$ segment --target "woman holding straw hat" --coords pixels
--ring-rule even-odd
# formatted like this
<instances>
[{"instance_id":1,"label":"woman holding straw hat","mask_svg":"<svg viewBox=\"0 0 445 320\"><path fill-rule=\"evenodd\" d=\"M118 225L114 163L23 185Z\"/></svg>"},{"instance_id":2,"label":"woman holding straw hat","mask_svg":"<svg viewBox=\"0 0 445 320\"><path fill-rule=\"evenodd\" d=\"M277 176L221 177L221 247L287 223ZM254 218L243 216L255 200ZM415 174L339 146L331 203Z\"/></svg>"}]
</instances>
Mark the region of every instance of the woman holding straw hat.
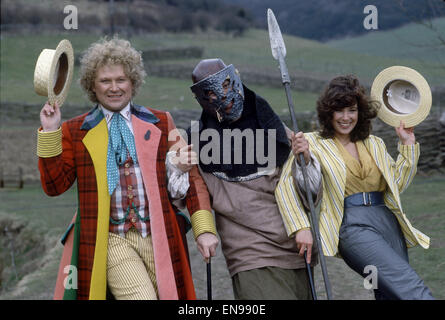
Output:
<instances>
[{"instance_id":1,"label":"woman holding straw hat","mask_svg":"<svg viewBox=\"0 0 445 320\"><path fill-rule=\"evenodd\" d=\"M308 220L302 203L296 195L298 191L294 183L304 190L304 184L295 155L302 152L309 166L311 158L319 161L321 170L318 171L322 179L323 195L320 207L320 233L324 254L328 256L341 256L349 267L364 277L370 275L376 299L434 299L430 291L409 264L408 259L407 248L419 244L424 248L429 248L429 238L413 227L406 217L401 205L400 194L408 187L416 173L419 154L419 145L416 141L413 128L405 128L403 121L395 130L399 138L398 148L399 154L396 161L391 158L382 139L371 134L371 120L377 116L377 110L367 97L364 89L354 76L341 76L333 79L317 102L317 111L321 131L304 134L300 132L292 136L292 155L284 167L281 178L276 190L276 197L289 235L294 235L301 252L312 247L312 237ZM286 210L283 204L291 202L296 204L297 210ZM293 177L292 171L296 177L296 182Z\"/></svg>"}]
</instances>

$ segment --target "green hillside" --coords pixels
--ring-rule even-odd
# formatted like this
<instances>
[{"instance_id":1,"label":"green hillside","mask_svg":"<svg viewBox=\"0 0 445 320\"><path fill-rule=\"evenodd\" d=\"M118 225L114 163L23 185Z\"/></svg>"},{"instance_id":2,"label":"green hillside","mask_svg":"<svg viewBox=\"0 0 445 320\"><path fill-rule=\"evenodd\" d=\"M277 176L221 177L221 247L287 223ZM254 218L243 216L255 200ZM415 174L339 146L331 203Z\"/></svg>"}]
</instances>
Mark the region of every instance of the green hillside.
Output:
<instances>
[{"instance_id":1,"label":"green hillside","mask_svg":"<svg viewBox=\"0 0 445 320\"><path fill-rule=\"evenodd\" d=\"M378 11L378 24L379 30L391 30L411 22L445 16L445 3L441 0L342 0L315 0L307 1L285 0L224 0L224 2L244 7L253 17L258 26L267 28L266 12L269 7L273 10L283 32L297 36L324 41L342 38L348 35L353 36L363 35L369 32L363 26L363 21L366 16L363 9L368 5L374 5Z\"/></svg>"},{"instance_id":2,"label":"green hillside","mask_svg":"<svg viewBox=\"0 0 445 320\"><path fill-rule=\"evenodd\" d=\"M364 82L369 84L381 69L394 65L404 65L414 68L424 75L431 85L439 85L445 83L445 72L432 63L413 58L405 59L385 57L336 48L313 41L291 36L285 36L288 69L291 73L327 81L337 74L354 73ZM196 46L205 48L203 58L220 57L228 64L232 63L238 68L257 72L267 75L279 75L278 65L271 55L268 32L264 30L250 29L241 38L218 32L212 32L191 34L187 33L158 33L132 37L131 42L139 50ZM65 38L71 41L77 56L99 37L77 31L58 35L14 35L2 34L0 57L0 102L42 103L46 100L33 92L33 76L36 59L43 48L55 48L60 40ZM181 108L196 108L197 105L189 89L190 83L186 74L182 79L150 77L150 73L135 102L164 109ZM272 88L245 83L270 101L271 105L280 113L286 110L287 106L284 93L280 87ZM297 111L313 110L318 93L293 92ZM68 98L68 103L84 105L89 103L84 96L78 83L78 68L76 67L72 86ZM180 63L190 66L190 72L200 58L163 61L162 63ZM148 67L160 61L144 61ZM386 50L398 50L389 43Z\"/></svg>"},{"instance_id":3,"label":"green hillside","mask_svg":"<svg viewBox=\"0 0 445 320\"><path fill-rule=\"evenodd\" d=\"M0 102L44 103L45 99L34 92L33 85L34 67L39 54L43 48L55 48L60 40L65 38L70 40L74 48L75 56L79 56L92 43L100 38L95 36L76 33L76 34L29 36L25 35L5 36L1 39L0 74ZM232 63L236 66L243 65L249 66L256 70L267 63L279 74L274 61L270 53L268 38L265 32L251 31L246 37L236 38L218 32L203 34L151 34L132 38L131 42L140 51L157 48L166 48L185 47L194 45L205 47L205 52L203 58L214 57L221 57L227 64ZM149 73L147 78L136 99L136 103L146 104L163 109L186 108L196 108L197 104L190 90L191 80L152 77ZM286 108L284 91L276 88L269 88L248 84L252 89L256 90L273 104L279 112ZM78 83L78 67L76 66L74 71L73 82L68 96L67 103L81 105L89 104ZM313 93L295 93L296 109L302 104L307 108L313 108L316 97ZM190 72L199 59L172 60L167 63L184 63L190 65ZM149 68L151 64L159 62L145 60L145 65ZM260 55L256 56L255 52L261 51ZM257 39L260 34L263 39Z\"/></svg>"},{"instance_id":4,"label":"green hillside","mask_svg":"<svg viewBox=\"0 0 445 320\"><path fill-rule=\"evenodd\" d=\"M442 18L433 20L432 26L436 32L423 25L412 23L403 27L389 31L368 32L366 35L338 40L328 42L328 45L334 48L360 53L364 53L372 55L406 59L415 59L433 64L440 64L445 66L445 43L440 42L439 37L445 40L445 18Z\"/></svg>"}]
</instances>

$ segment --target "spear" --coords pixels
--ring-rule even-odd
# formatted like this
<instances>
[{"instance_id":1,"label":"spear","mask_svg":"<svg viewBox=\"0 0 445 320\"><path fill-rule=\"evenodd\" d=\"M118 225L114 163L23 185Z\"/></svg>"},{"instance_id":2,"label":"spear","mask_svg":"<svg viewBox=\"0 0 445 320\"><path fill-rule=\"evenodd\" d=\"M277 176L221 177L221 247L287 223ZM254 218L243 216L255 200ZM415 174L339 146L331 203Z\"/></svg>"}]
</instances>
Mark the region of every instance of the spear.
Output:
<instances>
[{"instance_id":1,"label":"spear","mask_svg":"<svg viewBox=\"0 0 445 320\"><path fill-rule=\"evenodd\" d=\"M282 78L282 82L284 86L294 131L296 133L300 131L297 124L290 88L290 78L286 64L284 59L286 55L286 49L280 28L272 10L268 8L267 13L269 34L272 53L274 59L278 60ZM309 203L310 213L309 218L311 226L312 235L319 250L319 254L321 267L326 291L327 297L330 301L331 297L331 288L328 276L325 259L321 242L319 227L317 222L313 200L309 186L306 165L304 158L303 153L299 153L299 161L301 165L305 185L307 201ZM312 281L311 282L312 292L315 293Z\"/></svg>"}]
</instances>

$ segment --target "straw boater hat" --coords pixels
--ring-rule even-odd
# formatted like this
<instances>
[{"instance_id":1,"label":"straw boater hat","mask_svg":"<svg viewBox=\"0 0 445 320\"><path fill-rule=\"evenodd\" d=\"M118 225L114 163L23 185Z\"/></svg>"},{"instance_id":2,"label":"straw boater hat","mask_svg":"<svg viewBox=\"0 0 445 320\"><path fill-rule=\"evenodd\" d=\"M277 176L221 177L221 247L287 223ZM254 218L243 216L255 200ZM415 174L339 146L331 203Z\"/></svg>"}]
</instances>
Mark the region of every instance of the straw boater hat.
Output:
<instances>
[{"instance_id":1,"label":"straw boater hat","mask_svg":"<svg viewBox=\"0 0 445 320\"><path fill-rule=\"evenodd\" d=\"M371 98L380 102L381 106L378 113L378 117L387 124L396 127L400 126L400 120L404 121L406 128L413 127L423 121L429 114L432 102L432 97L430 88L426 80L416 71L410 68L402 66L392 66L381 71L374 80L371 89Z\"/></svg>"},{"instance_id":2,"label":"straw boater hat","mask_svg":"<svg viewBox=\"0 0 445 320\"><path fill-rule=\"evenodd\" d=\"M55 101L61 107L66 98L71 83L73 72L74 58L73 49L69 40L62 40L55 50L49 49L44 49L40 54L37 61L34 74L34 88L36 93L42 96L47 96L50 104L54 106Z\"/></svg>"}]
</instances>

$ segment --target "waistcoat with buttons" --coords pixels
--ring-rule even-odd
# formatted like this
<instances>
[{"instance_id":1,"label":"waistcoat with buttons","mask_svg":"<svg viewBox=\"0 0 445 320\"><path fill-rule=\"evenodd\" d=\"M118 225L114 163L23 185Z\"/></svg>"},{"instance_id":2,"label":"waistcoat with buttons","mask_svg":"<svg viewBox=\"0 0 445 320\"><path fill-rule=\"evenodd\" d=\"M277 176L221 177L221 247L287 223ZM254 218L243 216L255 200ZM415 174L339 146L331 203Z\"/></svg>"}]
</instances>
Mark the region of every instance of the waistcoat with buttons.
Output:
<instances>
[{"instance_id":1,"label":"waistcoat with buttons","mask_svg":"<svg viewBox=\"0 0 445 320\"><path fill-rule=\"evenodd\" d=\"M148 205L148 201L143 182L139 165L133 163L132 159L129 157L124 164L119 167L119 183L111 197L110 218L109 231L124 237L126 233L129 229L134 228L145 238L150 232L150 226Z\"/></svg>"}]
</instances>

